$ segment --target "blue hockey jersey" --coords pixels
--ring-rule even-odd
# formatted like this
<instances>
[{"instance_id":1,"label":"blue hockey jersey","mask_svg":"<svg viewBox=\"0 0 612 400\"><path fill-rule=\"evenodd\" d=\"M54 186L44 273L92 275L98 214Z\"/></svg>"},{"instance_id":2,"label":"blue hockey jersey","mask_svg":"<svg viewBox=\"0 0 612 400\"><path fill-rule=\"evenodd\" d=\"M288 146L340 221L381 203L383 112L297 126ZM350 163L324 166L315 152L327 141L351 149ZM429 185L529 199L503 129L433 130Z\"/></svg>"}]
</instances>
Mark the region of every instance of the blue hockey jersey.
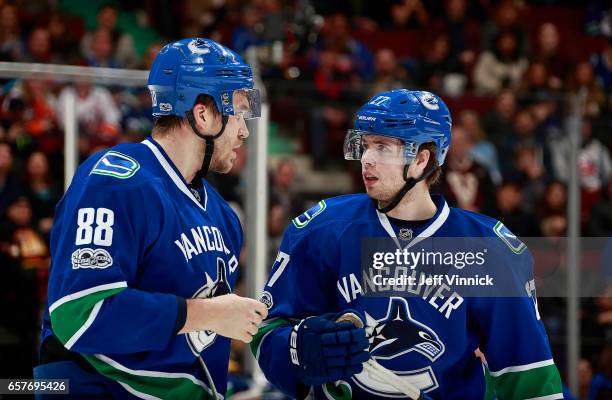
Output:
<instances>
[{"instance_id":1,"label":"blue hockey jersey","mask_svg":"<svg viewBox=\"0 0 612 400\"><path fill-rule=\"evenodd\" d=\"M48 306L44 318L42 340L54 334L67 349L81 354L109 384L113 397L164 398L189 399L221 397L226 389L230 340L208 331L177 335L185 319L185 299L211 297L230 293L236 279L242 236L240 222L231 208L205 181L199 190L191 189L160 145L150 138L140 143L120 145L92 156L79 167L67 192L57 206L51 241L52 258L48 295Z\"/></svg>"},{"instance_id":2,"label":"blue hockey jersey","mask_svg":"<svg viewBox=\"0 0 612 400\"><path fill-rule=\"evenodd\" d=\"M383 214L378 212L367 194L355 194L324 200L293 220L285 232L277 258L261 297L269 309L269 316L250 346L268 380L291 397L297 396L296 367L290 362L289 337L293 324L309 316L352 309L359 310L365 317L365 326L370 344L369 352L378 362L435 399L482 399L494 393L500 399L562 399L560 377L552 358L546 334L537 310L531 256L521 243L499 221L471 212L449 207L441 196L432 196L437 208L436 214L422 225L402 232ZM466 297L453 293L425 290L418 296L403 296L374 297L364 295L360 255L361 238L389 237L397 239L400 232L416 243L427 238L444 238L485 237L500 245L491 256L502 268L517 271L513 275L523 289L522 295L510 297ZM362 399L405 398L403 394L391 385L363 371L347 380L334 382L308 389L319 399L355 398ZM485 365L473 353L479 347L488 360Z\"/></svg>"}]
</instances>

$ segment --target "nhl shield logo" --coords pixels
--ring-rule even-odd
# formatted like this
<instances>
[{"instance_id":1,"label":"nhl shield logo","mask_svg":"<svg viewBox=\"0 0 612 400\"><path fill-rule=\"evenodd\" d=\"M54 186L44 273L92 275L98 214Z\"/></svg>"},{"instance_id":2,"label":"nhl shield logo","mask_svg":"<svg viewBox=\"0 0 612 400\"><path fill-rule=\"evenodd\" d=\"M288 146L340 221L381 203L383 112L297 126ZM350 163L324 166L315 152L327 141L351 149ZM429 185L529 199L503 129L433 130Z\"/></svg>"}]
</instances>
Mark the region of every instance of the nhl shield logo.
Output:
<instances>
[{"instance_id":1,"label":"nhl shield logo","mask_svg":"<svg viewBox=\"0 0 612 400\"><path fill-rule=\"evenodd\" d=\"M191 191L193 195L198 202L201 202L201 198L198 191L196 189L192 188L190 188Z\"/></svg>"},{"instance_id":2,"label":"nhl shield logo","mask_svg":"<svg viewBox=\"0 0 612 400\"><path fill-rule=\"evenodd\" d=\"M401 228L399 232L399 235L400 239L407 241L411 240L413 237L413 230L411 229L405 228Z\"/></svg>"}]
</instances>

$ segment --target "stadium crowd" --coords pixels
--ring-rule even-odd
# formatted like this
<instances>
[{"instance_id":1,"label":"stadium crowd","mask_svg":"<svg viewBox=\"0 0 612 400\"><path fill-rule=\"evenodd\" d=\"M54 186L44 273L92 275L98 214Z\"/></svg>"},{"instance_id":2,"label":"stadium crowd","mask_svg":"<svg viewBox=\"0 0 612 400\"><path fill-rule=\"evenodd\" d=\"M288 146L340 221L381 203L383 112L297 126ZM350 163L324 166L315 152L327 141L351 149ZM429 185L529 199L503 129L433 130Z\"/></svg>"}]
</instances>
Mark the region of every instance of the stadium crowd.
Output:
<instances>
[{"instance_id":1,"label":"stadium crowd","mask_svg":"<svg viewBox=\"0 0 612 400\"><path fill-rule=\"evenodd\" d=\"M129 1L40 1L0 0L0 61L67 64L99 67L147 69L164 42L182 37L207 36L228 45L257 64L271 110L270 132L272 143L287 143L270 173L269 235L273 254L286 223L309 204L298 183L304 174L343 170L354 176L354 190L361 191L359 171L340 160L342 141L357 107L377 91L403 87L422 88L441 94L454 114L452 146L438 188L453 205L498 217L519 237L566 236L570 142L565 129L566 117L577 110L581 118L579 158L581 235L607 238L612 232L612 9L609 1L535 1L399 0L330 2L321 0ZM0 376L28 377L35 358L40 309L44 301L49 260L48 243L55 205L63 192L63 100L68 92L76 93L80 159L118 142L142 140L151 130L150 99L147 88L104 87L88 81L70 85L54 82L52 77L39 76L23 80L0 79L0 328ZM572 394L579 399L604 399L612 393L612 296L610 287L598 297L582 298L581 319L583 345L580 366L580 393ZM544 298L539 302L557 360L564 374L565 329L563 300ZM212 177L222 195L240 211L244 205L244 148L230 175ZM292 158L298 154L312 159L313 171L300 170ZM234 371L240 374L240 351L237 347Z\"/></svg>"}]
</instances>

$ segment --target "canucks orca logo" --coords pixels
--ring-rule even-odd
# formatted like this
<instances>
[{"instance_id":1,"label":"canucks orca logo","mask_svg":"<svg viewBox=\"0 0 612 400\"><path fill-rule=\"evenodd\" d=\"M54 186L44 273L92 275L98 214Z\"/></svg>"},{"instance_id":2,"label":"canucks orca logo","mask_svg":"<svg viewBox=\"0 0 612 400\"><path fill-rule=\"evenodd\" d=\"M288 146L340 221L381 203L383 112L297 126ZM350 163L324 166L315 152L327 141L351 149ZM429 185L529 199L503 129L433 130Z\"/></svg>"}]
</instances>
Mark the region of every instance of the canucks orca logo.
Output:
<instances>
[{"instance_id":1,"label":"canucks orca logo","mask_svg":"<svg viewBox=\"0 0 612 400\"><path fill-rule=\"evenodd\" d=\"M445 352L445 346L435 331L426 325L414 319L411 314L408 302L404 298L398 297L390 298L386 315L380 319L376 319L366 312L366 332L370 342L369 350L373 358L391 370L402 379L416 386L425 392L433 390L438 387L438 383L430 364L439 358ZM352 378L353 382L366 391L379 396L394 397L404 397L406 396L389 384L369 375L365 370ZM397 365L404 365L404 361L414 360L425 367L414 370L397 370Z\"/></svg>"},{"instance_id":2,"label":"canucks orca logo","mask_svg":"<svg viewBox=\"0 0 612 400\"><path fill-rule=\"evenodd\" d=\"M444 345L439 339L436 333L428 327L412 318L406 300L402 298L391 298L386 317L381 320L375 320L366 312L366 320L367 332L370 342L370 352L375 359L390 359L414 351L433 361L439 357L444 350Z\"/></svg>"},{"instance_id":3,"label":"canucks orca logo","mask_svg":"<svg viewBox=\"0 0 612 400\"><path fill-rule=\"evenodd\" d=\"M217 260L217 279L213 281L208 273L205 273L206 282L195 294L192 298L210 298L220 296L231 293L231 288L227 279L226 267L225 262L222 258L218 257ZM216 338L217 334L211 331L200 331L188 333L186 336L188 342L194 354L198 355L206 348L213 344Z\"/></svg>"}]
</instances>

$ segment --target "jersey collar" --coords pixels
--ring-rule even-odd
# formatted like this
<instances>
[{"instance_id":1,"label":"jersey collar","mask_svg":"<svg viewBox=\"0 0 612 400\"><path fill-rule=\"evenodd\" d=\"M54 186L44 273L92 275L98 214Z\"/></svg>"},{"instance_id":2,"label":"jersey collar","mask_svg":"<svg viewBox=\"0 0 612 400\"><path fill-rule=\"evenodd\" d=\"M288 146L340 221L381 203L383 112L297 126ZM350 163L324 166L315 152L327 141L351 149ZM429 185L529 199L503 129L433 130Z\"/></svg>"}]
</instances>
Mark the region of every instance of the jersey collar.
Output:
<instances>
[{"instance_id":1,"label":"jersey collar","mask_svg":"<svg viewBox=\"0 0 612 400\"><path fill-rule=\"evenodd\" d=\"M148 147L167 174L180 191L184 193L188 197L200 208L206 211L208 197L205 184L202 187L203 195L203 201L202 203L197 200L192 192L189 188L189 186L175 165L164 150L152 137L148 137L140 143Z\"/></svg>"},{"instance_id":2,"label":"jersey collar","mask_svg":"<svg viewBox=\"0 0 612 400\"><path fill-rule=\"evenodd\" d=\"M441 195L431 195L432 199L436 205L437 211L431 219L429 225L408 243L405 248L409 248L423 240L432 236L435 232L439 230L446 221L450 213L450 209L445 200ZM399 241L395 232L386 214L382 213L377 210L375 210L380 223L389 236L394 240L398 248L404 248Z\"/></svg>"}]
</instances>

